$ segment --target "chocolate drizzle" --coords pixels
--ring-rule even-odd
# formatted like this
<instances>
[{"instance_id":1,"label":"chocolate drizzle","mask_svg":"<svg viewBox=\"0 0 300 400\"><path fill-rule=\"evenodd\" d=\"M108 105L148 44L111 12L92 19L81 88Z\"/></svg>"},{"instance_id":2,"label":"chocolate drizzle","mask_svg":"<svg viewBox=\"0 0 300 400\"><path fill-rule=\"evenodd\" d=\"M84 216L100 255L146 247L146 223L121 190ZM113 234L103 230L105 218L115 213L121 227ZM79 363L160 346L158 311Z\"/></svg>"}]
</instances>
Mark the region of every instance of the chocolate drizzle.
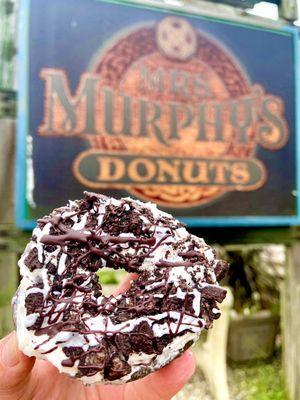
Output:
<instances>
[{"instance_id":1,"label":"chocolate drizzle","mask_svg":"<svg viewBox=\"0 0 300 400\"><path fill-rule=\"evenodd\" d=\"M34 245L24 261L30 270L41 268L37 246L41 246L43 259L56 257L56 262L48 260L45 264L50 290L44 296L42 290L36 295L28 294L26 298L27 313L36 313L38 324L34 326L36 336L46 335L47 337L41 344L36 346L36 351L63 332L80 336L88 350L84 352L81 347L62 347L67 358L61 362L63 367L73 367L77 360L78 376L92 376L101 372L107 380L119 379L130 373L131 367L127 362L130 354L142 352L151 355L155 358L174 337L190 332L199 332L203 326L209 327L214 319L219 316L211 311L225 296L224 291L216 286L206 286L203 276L213 276L215 264L205 258L205 245L188 235L183 238L177 236L182 224L167 216L154 217L150 210L131 200L121 200L118 205L112 204L108 198L91 193L85 193L84 199L74 203L70 206L55 210L49 217L44 217L38 221L39 230L47 232L39 237L35 234ZM126 292L118 296L104 297L95 271L104 266L122 268L130 272L138 272L139 277ZM175 285L170 278L171 271L176 267L182 267L192 279L193 284L188 284L182 276ZM167 325L167 332L162 338L154 336L153 329L154 323ZM102 329L92 329L89 321L99 316L107 319ZM67 343L67 339L57 339L54 346L42 353L45 354L55 350L58 345ZM203 294L200 307L195 305L195 290ZM218 276L223 276L227 265L218 263ZM153 271L143 267L145 262L152 264ZM177 296L177 287L184 294L184 298ZM153 261L157 250L162 257ZM131 322L139 318L145 318L140 322ZM155 317L162 314L161 321ZM76 224L80 224L80 229L76 229ZM175 319L174 312L178 315Z\"/></svg>"}]
</instances>

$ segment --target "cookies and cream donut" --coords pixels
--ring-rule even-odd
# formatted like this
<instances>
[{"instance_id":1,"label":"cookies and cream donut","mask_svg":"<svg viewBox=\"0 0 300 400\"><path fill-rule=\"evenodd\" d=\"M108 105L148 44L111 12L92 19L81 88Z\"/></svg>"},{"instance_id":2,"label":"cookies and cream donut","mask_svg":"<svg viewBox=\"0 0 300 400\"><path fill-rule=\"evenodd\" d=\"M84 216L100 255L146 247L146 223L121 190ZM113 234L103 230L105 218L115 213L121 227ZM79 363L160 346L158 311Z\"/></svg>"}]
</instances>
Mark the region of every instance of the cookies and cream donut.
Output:
<instances>
[{"instance_id":1,"label":"cookies and cream donut","mask_svg":"<svg viewBox=\"0 0 300 400\"><path fill-rule=\"evenodd\" d=\"M201 239L188 233L184 226L170 215L157 209L155 205L126 198L118 200L101 195L85 192L84 199L77 201L71 201L68 206L55 209L50 215L40 219L19 262L22 279L14 301L14 313L19 347L27 355L48 360L62 372L79 379L88 384L97 382L108 383L122 383L138 379L166 365L197 340L201 331L211 326L213 320L221 316L216 302L222 302L226 294L225 290L219 287L218 282L226 272L228 264L217 259L212 249ZM97 271L104 267L119 268L138 273L138 278L124 294L104 296L98 278Z\"/></svg>"}]
</instances>

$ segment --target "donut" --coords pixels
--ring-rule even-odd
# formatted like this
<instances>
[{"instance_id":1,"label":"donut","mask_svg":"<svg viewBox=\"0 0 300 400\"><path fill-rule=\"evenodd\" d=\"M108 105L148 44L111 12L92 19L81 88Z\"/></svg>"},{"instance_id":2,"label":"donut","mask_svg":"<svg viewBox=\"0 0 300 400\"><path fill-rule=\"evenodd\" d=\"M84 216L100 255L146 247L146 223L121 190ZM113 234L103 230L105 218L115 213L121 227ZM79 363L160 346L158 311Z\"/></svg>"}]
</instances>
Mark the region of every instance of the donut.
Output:
<instances>
[{"instance_id":1,"label":"donut","mask_svg":"<svg viewBox=\"0 0 300 400\"><path fill-rule=\"evenodd\" d=\"M168 364L196 341L204 328L209 328L220 315L218 304L226 297L226 291L217 284L225 275L228 267L226 262L217 259L213 250L200 238L188 233L183 224L151 203L145 203L129 198L117 199L85 191L83 199L69 202L67 206L55 209L51 214L38 220L30 241L19 261L21 281L13 302L14 317L19 347L26 355L48 360L61 372L80 380L85 384L101 383L106 384L120 384L138 379ZM118 295L103 295L98 271L102 268L123 269L130 273L137 273L137 279L132 281L128 290Z\"/></svg>"}]
</instances>

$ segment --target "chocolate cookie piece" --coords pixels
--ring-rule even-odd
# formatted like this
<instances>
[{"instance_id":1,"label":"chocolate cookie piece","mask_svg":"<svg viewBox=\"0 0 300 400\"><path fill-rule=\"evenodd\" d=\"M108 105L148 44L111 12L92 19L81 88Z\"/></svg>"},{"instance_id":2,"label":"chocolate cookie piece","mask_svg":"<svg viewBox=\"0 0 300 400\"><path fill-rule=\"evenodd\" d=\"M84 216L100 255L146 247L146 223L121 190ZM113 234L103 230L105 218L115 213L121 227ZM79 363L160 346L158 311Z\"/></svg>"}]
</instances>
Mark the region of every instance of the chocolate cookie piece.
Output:
<instances>
[{"instance_id":1,"label":"chocolate cookie piece","mask_svg":"<svg viewBox=\"0 0 300 400\"><path fill-rule=\"evenodd\" d=\"M217 259L215 253L203 240L188 233L184 226L170 215L158 210L154 204L147 204L127 198L118 200L93 193L86 193L82 200L70 202L68 206L59 208L40 220L31 240L19 262L22 278L14 306L17 332L20 347L26 354L49 360L61 371L87 384L98 382L111 384L128 382L142 377L160 368L177 357L197 340L202 330L211 326L214 320L220 316L218 305L225 297L226 291L219 287L218 281L226 274L227 264ZM97 274L98 270L105 267L122 268L129 272L138 272L138 278L124 294L104 296Z\"/></svg>"},{"instance_id":2,"label":"chocolate cookie piece","mask_svg":"<svg viewBox=\"0 0 300 400\"><path fill-rule=\"evenodd\" d=\"M219 283L222 279L224 279L228 271L229 267L228 263L222 260L218 261L214 270L216 277Z\"/></svg>"},{"instance_id":3,"label":"chocolate cookie piece","mask_svg":"<svg viewBox=\"0 0 300 400\"><path fill-rule=\"evenodd\" d=\"M38 251L37 247L33 247L32 249L27 255L24 261L24 264L28 267L30 271L34 271L36 269L42 268L43 266L43 264L39 261L38 256Z\"/></svg>"},{"instance_id":4,"label":"chocolate cookie piece","mask_svg":"<svg viewBox=\"0 0 300 400\"><path fill-rule=\"evenodd\" d=\"M131 368L129 364L125 361L121 360L119 356L115 354L110 359L108 365L106 369L105 376L109 381L112 381L117 380L127 375L131 372Z\"/></svg>"},{"instance_id":5,"label":"chocolate cookie piece","mask_svg":"<svg viewBox=\"0 0 300 400\"><path fill-rule=\"evenodd\" d=\"M133 330L130 336L130 342L133 350L138 353L143 352L147 354L153 354L154 350L153 343L153 336L154 338L153 332L149 325L147 321L144 321L138 324Z\"/></svg>"},{"instance_id":6,"label":"chocolate cookie piece","mask_svg":"<svg viewBox=\"0 0 300 400\"><path fill-rule=\"evenodd\" d=\"M91 347L87 352L82 354L79 358L79 362L78 367L80 377L81 376L93 376L98 373L103 373L105 367L107 362L108 357L107 350L107 346L102 345L100 346Z\"/></svg>"},{"instance_id":7,"label":"chocolate cookie piece","mask_svg":"<svg viewBox=\"0 0 300 400\"><path fill-rule=\"evenodd\" d=\"M25 306L27 314L28 315L33 313L37 313L41 311L44 303L44 298L42 293L40 292L36 293L29 293L25 299Z\"/></svg>"},{"instance_id":8,"label":"chocolate cookie piece","mask_svg":"<svg viewBox=\"0 0 300 400\"><path fill-rule=\"evenodd\" d=\"M127 334L117 333L115 336L115 344L119 352L123 354L124 358L127 360L129 355L132 353L132 347L130 343L130 338L129 334Z\"/></svg>"}]
</instances>

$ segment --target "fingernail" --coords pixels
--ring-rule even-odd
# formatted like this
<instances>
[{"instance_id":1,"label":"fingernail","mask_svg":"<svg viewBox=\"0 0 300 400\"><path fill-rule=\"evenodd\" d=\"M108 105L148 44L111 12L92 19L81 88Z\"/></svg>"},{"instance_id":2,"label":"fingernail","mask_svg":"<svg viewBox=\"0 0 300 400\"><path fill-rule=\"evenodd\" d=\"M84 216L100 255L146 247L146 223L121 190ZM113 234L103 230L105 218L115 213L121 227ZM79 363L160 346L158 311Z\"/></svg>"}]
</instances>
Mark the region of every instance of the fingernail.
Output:
<instances>
[{"instance_id":1,"label":"fingernail","mask_svg":"<svg viewBox=\"0 0 300 400\"><path fill-rule=\"evenodd\" d=\"M2 346L1 357L2 364L7 367L12 367L19 363L20 359L19 356L19 351L16 344L15 336L14 332L13 334L12 332Z\"/></svg>"}]
</instances>

